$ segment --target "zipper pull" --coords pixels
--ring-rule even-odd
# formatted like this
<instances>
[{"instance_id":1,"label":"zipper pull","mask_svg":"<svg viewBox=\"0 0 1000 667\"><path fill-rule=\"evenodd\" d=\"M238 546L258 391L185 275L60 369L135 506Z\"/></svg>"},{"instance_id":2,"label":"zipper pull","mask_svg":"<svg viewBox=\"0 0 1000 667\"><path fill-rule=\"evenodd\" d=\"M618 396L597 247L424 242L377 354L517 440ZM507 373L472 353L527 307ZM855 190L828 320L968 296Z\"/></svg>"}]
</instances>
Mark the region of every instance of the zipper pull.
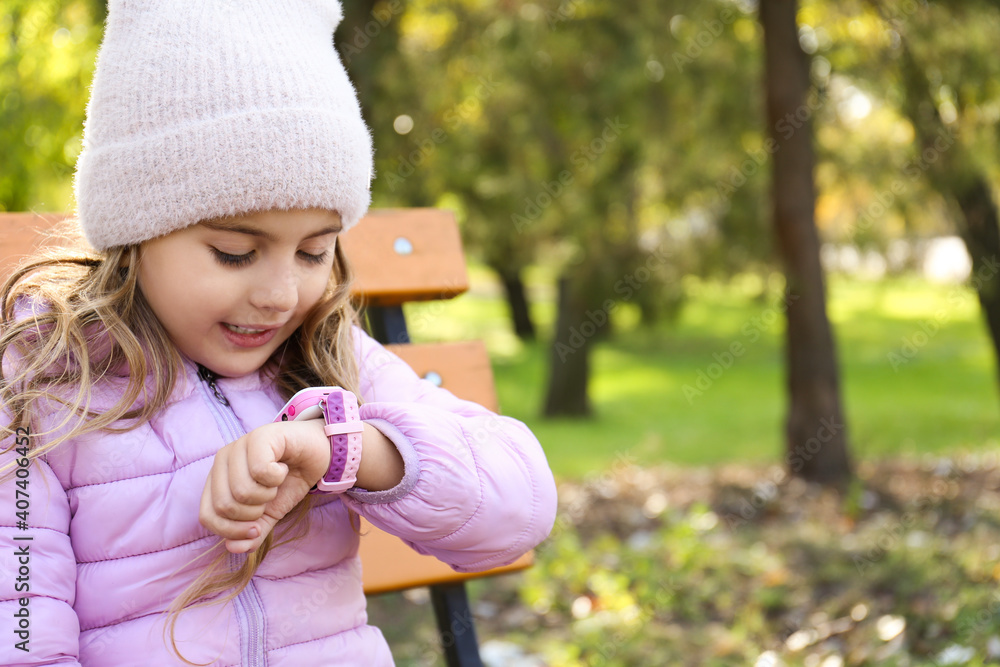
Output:
<instances>
[{"instance_id":1,"label":"zipper pull","mask_svg":"<svg viewBox=\"0 0 1000 667\"><path fill-rule=\"evenodd\" d=\"M198 375L200 379L207 383L217 400L224 406L229 406L229 402L221 392L216 384L216 380L217 376L210 370L202 365L198 364Z\"/></svg>"}]
</instances>

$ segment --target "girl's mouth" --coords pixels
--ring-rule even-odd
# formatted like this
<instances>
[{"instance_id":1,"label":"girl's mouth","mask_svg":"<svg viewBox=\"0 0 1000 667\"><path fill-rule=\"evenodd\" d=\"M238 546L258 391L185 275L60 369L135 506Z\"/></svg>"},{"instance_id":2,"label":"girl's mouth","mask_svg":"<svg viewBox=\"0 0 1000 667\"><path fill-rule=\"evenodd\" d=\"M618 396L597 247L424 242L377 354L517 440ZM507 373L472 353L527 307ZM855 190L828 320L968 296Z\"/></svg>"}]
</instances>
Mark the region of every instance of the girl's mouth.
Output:
<instances>
[{"instance_id":1,"label":"girl's mouth","mask_svg":"<svg viewBox=\"0 0 1000 667\"><path fill-rule=\"evenodd\" d=\"M263 329L244 327L227 323L223 323L223 333L226 339L236 346L249 348L262 346L268 343L277 333L280 327Z\"/></svg>"},{"instance_id":2,"label":"girl's mouth","mask_svg":"<svg viewBox=\"0 0 1000 667\"><path fill-rule=\"evenodd\" d=\"M249 335L262 333L266 331L265 329L254 329L246 328L231 324L227 323L224 323L224 326L230 330L236 333Z\"/></svg>"}]
</instances>

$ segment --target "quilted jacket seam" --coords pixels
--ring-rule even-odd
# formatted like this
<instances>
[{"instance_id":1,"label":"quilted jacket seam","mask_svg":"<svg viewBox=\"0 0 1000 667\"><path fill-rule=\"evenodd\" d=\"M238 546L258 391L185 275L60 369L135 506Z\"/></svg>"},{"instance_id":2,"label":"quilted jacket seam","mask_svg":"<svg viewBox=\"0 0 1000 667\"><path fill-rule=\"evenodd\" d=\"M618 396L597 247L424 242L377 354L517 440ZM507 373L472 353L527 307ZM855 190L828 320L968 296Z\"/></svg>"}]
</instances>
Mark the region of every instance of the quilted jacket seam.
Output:
<instances>
[{"instance_id":1,"label":"quilted jacket seam","mask_svg":"<svg viewBox=\"0 0 1000 667\"><path fill-rule=\"evenodd\" d=\"M331 566L322 568L304 570L298 573L286 575L281 577L270 577L263 575L255 575L255 578L259 578L269 582L277 582L292 578L314 573L322 572L339 568L348 558L345 559Z\"/></svg>"},{"instance_id":2,"label":"quilted jacket seam","mask_svg":"<svg viewBox=\"0 0 1000 667\"><path fill-rule=\"evenodd\" d=\"M473 570L479 568L488 563L495 562L498 560L507 560L510 554L515 553L524 553L524 550L519 546L523 540L530 532L530 527L534 525L535 519L538 513L539 505L539 498L537 494L532 494L530 519L526 522L525 526L520 532L511 547L499 554L495 554L490 557L468 565L466 568ZM526 456L519 448L513 448L522 462L528 463ZM533 486L535 481L532 477L531 481ZM526 466L530 471L530 465Z\"/></svg>"},{"instance_id":3,"label":"quilted jacket seam","mask_svg":"<svg viewBox=\"0 0 1000 667\"><path fill-rule=\"evenodd\" d=\"M108 484L114 484L153 476L173 474L189 466L209 458L213 458L216 454L216 451L210 454L188 462L176 468L170 470L150 473L101 482L96 482L92 484L86 484L75 486L65 488L66 493L79 489L101 486Z\"/></svg>"},{"instance_id":4,"label":"quilted jacket seam","mask_svg":"<svg viewBox=\"0 0 1000 667\"><path fill-rule=\"evenodd\" d=\"M194 539L180 544L165 547L146 552L115 557L86 561L77 561L77 565L89 565L132 558L161 553L183 547L203 540L212 538L214 535L210 533Z\"/></svg>"},{"instance_id":5,"label":"quilted jacket seam","mask_svg":"<svg viewBox=\"0 0 1000 667\"><path fill-rule=\"evenodd\" d=\"M69 601L62 598L55 597L50 595L38 594L33 594L31 599L38 598L42 598L49 599L64 603L68 605L70 604ZM15 602L20 599L16 597L14 598L8 598L0 599L0 603L7 602Z\"/></svg>"},{"instance_id":6,"label":"quilted jacket seam","mask_svg":"<svg viewBox=\"0 0 1000 667\"><path fill-rule=\"evenodd\" d=\"M473 461L473 465L479 489L479 497L477 505L475 509L461 525L449 534L434 540L434 544L439 544L444 541L458 535L469 527L481 510L485 499L485 487L480 470L478 458L474 446L470 444L471 440L464 426L461 426L462 433Z\"/></svg>"}]
</instances>

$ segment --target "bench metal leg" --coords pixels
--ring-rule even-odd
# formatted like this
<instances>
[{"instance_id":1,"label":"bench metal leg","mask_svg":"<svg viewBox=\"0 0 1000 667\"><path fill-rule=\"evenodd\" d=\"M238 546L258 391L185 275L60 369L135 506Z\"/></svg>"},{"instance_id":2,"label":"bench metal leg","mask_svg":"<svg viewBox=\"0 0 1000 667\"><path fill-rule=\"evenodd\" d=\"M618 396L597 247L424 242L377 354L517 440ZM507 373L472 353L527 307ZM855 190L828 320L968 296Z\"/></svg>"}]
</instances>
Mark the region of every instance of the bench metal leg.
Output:
<instances>
[{"instance_id":1,"label":"bench metal leg","mask_svg":"<svg viewBox=\"0 0 1000 667\"><path fill-rule=\"evenodd\" d=\"M433 606L446 662L449 667L482 667L483 664L479 653L473 618L464 583L460 583L438 585L430 587Z\"/></svg>"},{"instance_id":2,"label":"bench metal leg","mask_svg":"<svg viewBox=\"0 0 1000 667\"><path fill-rule=\"evenodd\" d=\"M370 307L367 311L367 315L372 337L383 344L401 344L410 342L402 306L387 306L385 307Z\"/></svg>"}]
</instances>

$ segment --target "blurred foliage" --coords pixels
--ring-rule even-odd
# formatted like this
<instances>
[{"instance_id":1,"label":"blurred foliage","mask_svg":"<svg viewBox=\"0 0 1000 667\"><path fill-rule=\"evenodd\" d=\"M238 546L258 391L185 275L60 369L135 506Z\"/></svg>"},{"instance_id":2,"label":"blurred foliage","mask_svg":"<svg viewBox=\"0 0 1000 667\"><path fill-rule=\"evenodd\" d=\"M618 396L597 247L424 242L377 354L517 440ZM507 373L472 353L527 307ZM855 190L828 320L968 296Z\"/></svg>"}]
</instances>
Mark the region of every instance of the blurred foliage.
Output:
<instances>
[{"instance_id":1,"label":"blurred foliage","mask_svg":"<svg viewBox=\"0 0 1000 667\"><path fill-rule=\"evenodd\" d=\"M536 565L518 576L473 583L473 607L485 658L503 652L506 658L486 664L625 667L655 665L738 667L924 667L953 664L980 667L1000 660L1000 598L997 593L1000 522L1000 469L996 452L959 459L936 458L861 464L854 497L846 500L798 479L775 484L780 469L733 465L704 470L613 466L582 481L560 484L560 509L552 536L536 550ZM400 667L442 665L425 603L374 598L369 604L372 621L383 626Z\"/></svg>"},{"instance_id":2,"label":"blurred foliage","mask_svg":"<svg viewBox=\"0 0 1000 667\"><path fill-rule=\"evenodd\" d=\"M44 210L67 210L72 202L71 183L75 162L82 145L82 123L98 46L103 30L105 6L101 0L7 0L0 11L0 211Z\"/></svg>"},{"instance_id":3,"label":"blurred foliage","mask_svg":"<svg viewBox=\"0 0 1000 667\"><path fill-rule=\"evenodd\" d=\"M923 156L905 107L908 81L900 74L904 38L930 83L938 113L961 148L963 167L986 175L989 182L1000 183L1000 143L996 127L1000 116L1000 62L992 54L1000 40L1000 4L993 2L942 3L913 0L905 2L876 2L857 0L836 3L806 0L799 17L803 45L813 52L815 85L828 90L832 102L823 111L817 139L824 161L817 174L821 193L817 218L828 237L884 248L889 239L955 232L954 213L943 198L931 189L927 173L937 156Z\"/></svg>"},{"instance_id":4,"label":"blurred foliage","mask_svg":"<svg viewBox=\"0 0 1000 667\"><path fill-rule=\"evenodd\" d=\"M558 478L573 479L610 466L625 452L640 466L666 461L685 466L717 466L733 461L779 461L784 456L780 426L785 409L782 364L781 280L763 283L751 273L726 282L685 278L683 288L690 297L676 322L643 327L636 304L621 305L612 314L615 339L595 349L591 397L600 419L588 422L540 419L538 412L546 350L540 343L525 345L497 322L503 320L503 302L489 272L473 265L471 292L447 303L406 304L408 321L420 324L410 331L416 342L483 339L490 351L501 411L526 423L545 447L548 461ZM992 352L983 331L976 294L963 285L934 285L913 276L891 277L875 281L832 276L829 282L829 316L838 333L844 395L854 447L860 459L998 449L1000 425ZM548 330L554 317L548 276L531 277L538 326ZM735 344L742 353L730 356Z\"/></svg>"},{"instance_id":5,"label":"blurred foliage","mask_svg":"<svg viewBox=\"0 0 1000 667\"><path fill-rule=\"evenodd\" d=\"M978 509L996 497L990 490L977 497L981 475L996 476L995 456L987 469L970 475L951 464L933 472L893 467L895 494L873 477L865 485L864 508L853 519L833 498L804 485L745 487L719 476L707 488L672 477L666 485L648 473L621 470L563 492L562 519L575 529L558 531L538 552L538 565L526 573L520 596L524 605L546 618L539 629L514 634L552 667L587 665L811 665L840 655L839 665L948 665L944 651L968 653L971 658L951 664L987 665L1000 631L994 582L999 572L983 551L995 542L1000 524L994 510ZM679 492L687 486L699 488L686 497L709 499L680 508L657 489ZM959 494L955 487L962 484L973 487ZM758 471L746 479L769 478Z\"/></svg>"},{"instance_id":6,"label":"blurred foliage","mask_svg":"<svg viewBox=\"0 0 1000 667\"><path fill-rule=\"evenodd\" d=\"M457 210L469 247L494 269L520 270L542 256L559 269L586 275L590 292L622 300L619 280L644 264L657 247L671 251L670 261L658 263L648 286L627 296L652 319L679 296L679 275L727 276L748 270L766 275L773 263L767 194L770 165L761 95L761 36L753 0L675 0L666 8L654 0L556 0L485 2L474 0L370 0L347 4L337 43L358 90L376 145L376 206L444 206ZM898 70L900 36L904 34L931 81L939 111L963 146L963 155L994 184L1000 179L1000 152L996 127L1000 114L1000 61L993 56L1000 39L1000 10L995 2L938 3L913 0L896 3L802 1L799 19L801 45L813 55L814 96L801 116L813 118L819 152L817 220L825 239L885 247L890 239L952 232L950 206L926 184L914 143L914 130L900 109L904 96ZM105 10L101 0L9 0L0 11L0 210L66 210L72 205L71 176L81 144L83 115Z\"/></svg>"}]
</instances>

